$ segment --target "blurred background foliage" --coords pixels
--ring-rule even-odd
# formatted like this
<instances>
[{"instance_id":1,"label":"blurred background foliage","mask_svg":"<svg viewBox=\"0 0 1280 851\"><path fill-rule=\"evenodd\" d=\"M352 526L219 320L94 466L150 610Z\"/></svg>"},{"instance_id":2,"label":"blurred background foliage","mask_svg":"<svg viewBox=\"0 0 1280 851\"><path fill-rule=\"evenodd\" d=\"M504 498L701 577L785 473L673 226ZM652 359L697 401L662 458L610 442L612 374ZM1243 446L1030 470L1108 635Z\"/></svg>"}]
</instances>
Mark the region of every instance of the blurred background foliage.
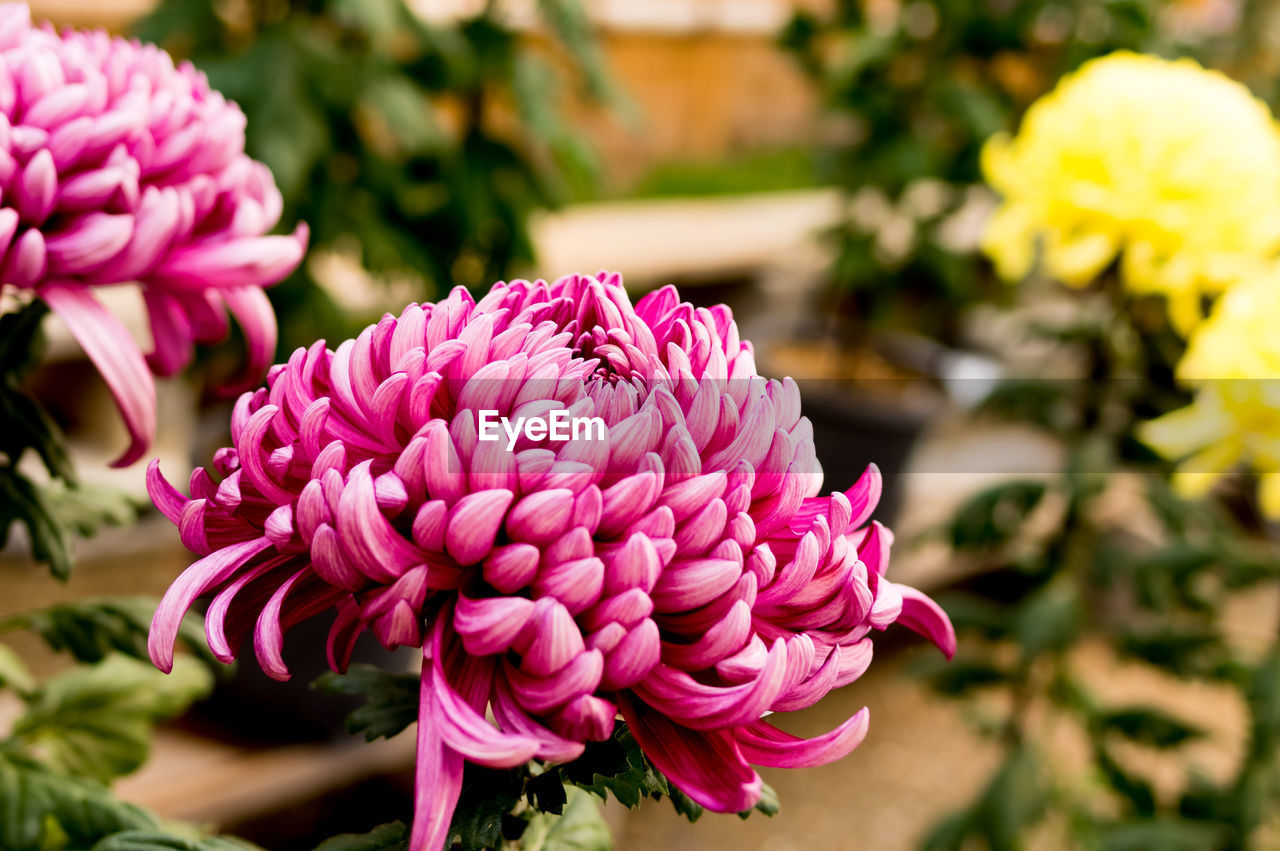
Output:
<instances>
[{"instance_id":1,"label":"blurred background foliage","mask_svg":"<svg viewBox=\"0 0 1280 851\"><path fill-rule=\"evenodd\" d=\"M514 21L492 1L461 18L425 20L398 0L162 0L133 30L194 63L248 114L248 152L270 166L285 198L284 228L304 219L312 228L312 260L270 293L281 320L283 353L321 336L341 340L369 321L335 302L326 260L418 300L434 298L456 282L477 288L536 264L529 220L536 211L608 191L636 199L836 187L847 203L826 237L832 249L821 310L847 341L887 331L915 333L963 348L975 313L1067 306L1005 335L1046 354L1040 365L1073 364L1083 380L1005 380L977 411L963 412L971 429L1010 420L1061 447L1065 461L1053 477L1014 477L970 496L932 535L969 576L941 598L961 634L957 662L924 671L936 692L959 701L1000 759L966 805L933 826L922 825L917 801L902 801L929 849L1056 847L1120 849L1265 849L1280 833L1280 648L1266 625L1263 646L1240 647L1228 611L1234 600L1275 587L1280 565L1244 478L1207 501L1188 500L1168 487L1171 468L1134 439L1138 424L1187 403L1172 376L1184 343L1164 325L1161 305L1116 299L1109 280L1066 298L1044 280L1017 287L1001 284L964 234L991 209L978 154L990 135L1015 128L1028 106L1083 61L1120 49L1193 56L1234 76L1274 106L1280 102L1278 4L1251 0L852 0L800 5L772 41L807 78L820 113L808 138L672 158L610 187L570 100L616 105L626 100L606 65L600 34L576 0L538 0L531 18ZM37 792L22 836L0 833L3 848L56 847L65 837L29 825L52 825L83 846L76 806L100 813L112 829L159 830L157 820L107 797L104 782L142 761L151 725L208 689L198 673L156 703L132 702L115 682L151 689L140 667L119 655L142 657L149 603L98 601L0 621L0 629L33 631L79 664L50 679L33 675L0 644L0 686L20 702L23 720L0 745L0 800L23 784ZM6 422L0 522L26 525L36 558L67 575L73 538L103 523L131 520L129 507L98 506L75 489L57 426L30 408L21 388L39 352L37 305L0 323L0 399ZM1206 684L1228 690L1245 719L1231 770L1208 778L1187 751L1215 734L1186 713L1179 687ZM1097 652L1166 678L1141 699L1117 700L1082 672ZM61 486L27 489L15 468L38 457ZM1062 724L1073 732L1076 761L1063 771L1053 736ZM1147 770L1151 753L1173 759L1175 782ZM108 708L86 721L86 699ZM220 846L147 845L145 836L127 848ZM849 445L870 440L850 429ZM904 540L894 558L911 558Z\"/></svg>"},{"instance_id":2,"label":"blurred background foliage","mask_svg":"<svg viewBox=\"0 0 1280 851\"><path fill-rule=\"evenodd\" d=\"M795 57L818 88L829 123L816 163L823 180L843 188L853 199L849 216L830 235L836 246L832 301L861 334L869 325L925 334L951 345L959 341L962 311L976 302L1004 297L1006 289L992 280L987 266L949 235L947 223L982 198L979 152L993 133L1011 130L1030 104L1083 61L1123 49L1179 56L1214 47L1235 59L1244 56L1235 40L1224 50L1211 34L1214 22L1189 27L1168 11L1202 4L1170 3L1159 0L1018 0L911 0L902 3L839 0L828 14L799 10L781 35L780 44ZM1257 37L1242 29L1239 40Z\"/></svg>"},{"instance_id":3,"label":"blurred background foliage","mask_svg":"<svg viewBox=\"0 0 1280 851\"><path fill-rule=\"evenodd\" d=\"M1280 579L1280 563L1256 508L1238 485L1222 499L1188 500L1169 486L1169 471L1134 437L1144 418L1178 407L1187 397L1158 378L1170 374L1165 353L1144 330L1142 304L1115 295L1120 282L1109 278L1111 308L1036 326L1031 333L1052 344L1060 357L1083 364L1084 379L1020 379L1003 382L976 414L987 421L1004 420L1041 431L1065 448L1063 468L1051 478L1010 477L971 496L934 533L958 559L968 560L973 574L938 598L954 620L962 649L952 665L925 664L920 669L937 694L963 701L976 728L1001 749L1001 761L965 806L933 825L920 844L927 851L953 851L976 846L1002 851L1048 841L1047 847L1118 849L1237 849L1270 847L1280 795L1280 766L1275 758L1280 726L1280 647L1270 638L1244 643L1227 613L1242 594L1265 593ZM1218 735L1188 710L1180 689L1207 683L1235 693L1248 724L1241 755L1228 772L1204 772L1188 748ZM1098 676L1099 657L1110 659L1127 683L1164 681L1117 698L1115 685ZM1167 759L1165 771L1152 771L1153 759Z\"/></svg>"},{"instance_id":4,"label":"blurred background foliage","mask_svg":"<svg viewBox=\"0 0 1280 851\"><path fill-rule=\"evenodd\" d=\"M311 227L311 260L287 281L269 291L282 321L282 354L322 336L346 337L370 318L344 315L316 282L315 258L337 252L382 281L409 281L417 299L432 299L456 284L483 287L534 256L527 227L530 213L591 190L597 176L590 145L562 116L560 108L566 85L591 99L608 99L611 91L592 32L577 0L538 0L541 38L527 38L488 2L476 15L444 23L427 22L399 0L163 0L134 32L205 70L213 86L241 105L248 119L247 152L270 167L285 199L284 226L305 220Z\"/></svg>"},{"instance_id":5,"label":"blurred background foliage","mask_svg":"<svg viewBox=\"0 0 1280 851\"><path fill-rule=\"evenodd\" d=\"M57 673L37 677L8 643L0 642L0 697L14 714L0 741L0 796L4 817L0 821L0 847L13 851L61 851L66 848L99 851L247 851L247 844L209 837L198 827L170 822L112 795L111 782L138 769L148 757L155 725L179 715L213 688L215 663L204 647L202 625L193 617L181 629L182 642L196 655L180 658L170 676L157 670L146 656L146 635L156 600L143 597L93 598L0 619L0 634L29 632L65 656Z\"/></svg>"}]
</instances>

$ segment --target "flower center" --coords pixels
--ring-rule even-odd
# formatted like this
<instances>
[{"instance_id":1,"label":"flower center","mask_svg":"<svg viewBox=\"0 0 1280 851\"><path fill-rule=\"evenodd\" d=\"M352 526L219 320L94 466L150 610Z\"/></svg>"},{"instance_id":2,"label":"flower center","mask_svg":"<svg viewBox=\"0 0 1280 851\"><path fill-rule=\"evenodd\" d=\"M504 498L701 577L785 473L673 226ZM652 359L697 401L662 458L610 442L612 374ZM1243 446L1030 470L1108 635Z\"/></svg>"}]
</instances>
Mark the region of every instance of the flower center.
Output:
<instances>
[{"instance_id":1,"label":"flower center","mask_svg":"<svg viewBox=\"0 0 1280 851\"><path fill-rule=\"evenodd\" d=\"M606 329L596 326L589 331L580 335L574 346L574 357L583 360L595 359L599 362L585 381L615 384L620 380L628 381L635 376L637 364L633 364L628 353L629 336L620 329Z\"/></svg>"}]
</instances>

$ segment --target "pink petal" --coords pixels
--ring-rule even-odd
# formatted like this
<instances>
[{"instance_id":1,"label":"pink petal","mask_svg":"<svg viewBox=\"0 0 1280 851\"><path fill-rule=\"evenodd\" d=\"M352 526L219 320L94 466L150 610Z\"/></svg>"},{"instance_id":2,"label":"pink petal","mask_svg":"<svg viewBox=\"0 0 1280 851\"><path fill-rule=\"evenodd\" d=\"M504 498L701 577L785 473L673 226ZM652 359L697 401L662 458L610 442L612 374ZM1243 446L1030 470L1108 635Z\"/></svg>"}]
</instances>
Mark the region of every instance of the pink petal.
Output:
<instances>
[{"instance_id":1,"label":"pink petal","mask_svg":"<svg viewBox=\"0 0 1280 851\"><path fill-rule=\"evenodd\" d=\"M538 758L561 763L569 762L580 757L586 746L580 741L568 739L547 728L528 715L517 701L504 677L500 675L495 678L495 689L492 709L495 717L503 728L537 740L539 744Z\"/></svg>"},{"instance_id":2,"label":"pink petal","mask_svg":"<svg viewBox=\"0 0 1280 851\"><path fill-rule=\"evenodd\" d=\"M144 190L135 214L136 220L132 239L128 247L116 261L113 271L120 280L146 277L171 244L175 236L178 223L178 201L176 192L171 188L159 189L150 185Z\"/></svg>"},{"instance_id":3,"label":"pink petal","mask_svg":"<svg viewBox=\"0 0 1280 851\"><path fill-rule=\"evenodd\" d=\"M865 707L840 726L823 735L807 740L782 731L762 719L734 730L733 735L744 758L752 764L783 768L800 768L824 765L844 757L858 746L864 739L869 725L869 710Z\"/></svg>"},{"instance_id":4,"label":"pink petal","mask_svg":"<svg viewBox=\"0 0 1280 851\"><path fill-rule=\"evenodd\" d=\"M604 741L610 737L615 726L617 714L617 707L608 701L593 695L584 694L579 696L551 715L550 719L554 726L568 737L577 740Z\"/></svg>"},{"instance_id":5,"label":"pink petal","mask_svg":"<svg viewBox=\"0 0 1280 851\"><path fill-rule=\"evenodd\" d=\"M242 377L220 391L228 396L250 389L258 384L269 367L274 361L277 342L277 327L275 314L268 297L262 289L252 286L225 288L220 292L231 313L240 325L245 337L247 346L247 357Z\"/></svg>"},{"instance_id":6,"label":"pink petal","mask_svg":"<svg viewBox=\"0 0 1280 851\"><path fill-rule=\"evenodd\" d=\"M221 588L211 602L205 614L205 631L209 649L218 660L228 664L234 660L242 641L249 633L262 608L276 588L271 579L287 579L297 565L289 565L289 556L276 556L259 562L254 566L242 572ZM242 594L252 582L253 590ZM273 572L284 574L278 577L268 575Z\"/></svg>"},{"instance_id":7,"label":"pink petal","mask_svg":"<svg viewBox=\"0 0 1280 851\"><path fill-rule=\"evenodd\" d=\"M521 668L532 675L546 677L555 674L585 649L581 631L564 605L549 596L537 600L532 616L525 627L533 634L528 646L522 655Z\"/></svg>"},{"instance_id":8,"label":"pink petal","mask_svg":"<svg viewBox=\"0 0 1280 851\"><path fill-rule=\"evenodd\" d=\"M113 203L120 203L131 195L136 197L138 190L137 180L127 169L116 167L106 167L75 175L60 185L58 203L61 211L102 209ZM127 209L132 209L133 204L126 204Z\"/></svg>"},{"instance_id":9,"label":"pink petal","mask_svg":"<svg viewBox=\"0 0 1280 851\"><path fill-rule=\"evenodd\" d=\"M691 644L665 642L662 649L664 662L685 670L699 670L708 667L740 650L746 643L751 633L751 609L744 600L739 600L732 606L727 615Z\"/></svg>"},{"instance_id":10,"label":"pink petal","mask_svg":"<svg viewBox=\"0 0 1280 851\"><path fill-rule=\"evenodd\" d=\"M777 698L798 683L807 671L799 666L799 653L789 653L786 643L779 637L770 650L763 668L753 681L733 686L707 685L696 680L688 673L660 663L642 682L633 687L636 695L654 708L691 727L702 729L739 725L758 718Z\"/></svg>"},{"instance_id":11,"label":"pink petal","mask_svg":"<svg viewBox=\"0 0 1280 851\"><path fill-rule=\"evenodd\" d=\"M606 656L604 674L600 686L606 690L628 688L645 678L660 661L662 650L658 626L651 620L645 618L637 626L626 632L619 642Z\"/></svg>"},{"instance_id":12,"label":"pink petal","mask_svg":"<svg viewBox=\"0 0 1280 851\"><path fill-rule=\"evenodd\" d=\"M410 842L412 851L437 851L444 848L453 812L460 796L464 763L463 756L444 742L441 727L445 711L437 699L431 659L424 653L417 739L417 751L415 781L415 810Z\"/></svg>"},{"instance_id":13,"label":"pink petal","mask_svg":"<svg viewBox=\"0 0 1280 851\"><path fill-rule=\"evenodd\" d=\"M326 644L328 662L332 670L343 674L347 670L355 644L363 628L359 616L361 610L350 594L338 600L336 617L330 629Z\"/></svg>"},{"instance_id":14,"label":"pink petal","mask_svg":"<svg viewBox=\"0 0 1280 851\"><path fill-rule=\"evenodd\" d=\"M506 676L519 703L531 712L542 713L562 706L578 694L591 693L599 686L603 671L603 656L598 650L588 650L578 655L567 665L551 677L539 677L526 674L508 660L504 661Z\"/></svg>"},{"instance_id":15,"label":"pink petal","mask_svg":"<svg viewBox=\"0 0 1280 851\"><path fill-rule=\"evenodd\" d=\"M604 565L598 557L588 557L545 566L539 570L532 583L532 590L535 596L542 597L546 596L553 597L562 602L571 614L576 615L593 605L600 599L604 581Z\"/></svg>"},{"instance_id":16,"label":"pink petal","mask_svg":"<svg viewBox=\"0 0 1280 851\"><path fill-rule=\"evenodd\" d=\"M483 574L485 581L504 594L512 594L527 585L536 575L540 559L540 553L534 545L523 543L515 543L495 548L485 559L483 565Z\"/></svg>"},{"instance_id":17,"label":"pink petal","mask_svg":"<svg viewBox=\"0 0 1280 851\"><path fill-rule=\"evenodd\" d=\"M193 330L180 301L163 291L148 287L144 292L145 299L153 341L153 352L147 356L147 363L158 376L171 376L190 362L193 351Z\"/></svg>"},{"instance_id":18,"label":"pink petal","mask_svg":"<svg viewBox=\"0 0 1280 851\"><path fill-rule=\"evenodd\" d=\"M606 489L603 493L603 513L600 523L599 532L606 537L610 537L621 534L634 521L647 512L659 495L660 484L657 476L650 472L639 472L626 478ZM571 442L565 446L584 445L592 443L588 441L580 441L576 444Z\"/></svg>"},{"instance_id":19,"label":"pink petal","mask_svg":"<svg viewBox=\"0 0 1280 851\"><path fill-rule=\"evenodd\" d=\"M0 265L0 279L9 284L20 287L35 287L45 275L47 268L47 255L45 241L43 235L39 230L33 228L24 231L10 247L5 255L3 265Z\"/></svg>"},{"instance_id":20,"label":"pink petal","mask_svg":"<svg viewBox=\"0 0 1280 851\"><path fill-rule=\"evenodd\" d=\"M748 810L759 800L763 781L747 764L731 733L724 730L695 731L678 724L625 693L620 694L619 706L626 722L646 756L679 789L703 806L718 812L740 812Z\"/></svg>"},{"instance_id":21,"label":"pink petal","mask_svg":"<svg viewBox=\"0 0 1280 851\"><path fill-rule=\"evenodd\" d=\"M153 383L141 353L126 329L85 288L62 285L44 287L39 294L63 321L98 369L111 390L130 436L130 445L112 465L118 467L128 466L140 458L154 439L156 426L156 403Z\"/></svg>"},{"instance_id":22,"label":"pink petal","mask_svg":"<svg viewBox=\"0 0 1280 851\"><path fill-rule=\"evenodd\" d=\"M567 527L574 508L574 493L567 489L552 489L539 491L523 498L513 507L507 521L508 532L514 538L539 546L545 546L557 538Z\"/></svg>"},{"instance_id":23,"label":"pink petal","mask_svg":"<svg viewBox=\"0 0 1280 851\"><path fill-rule=\"evenodd\" d=\"M453 615L454 628L461 637L467 652L475 656L483 656L504 652L509 649L534 612L535 604L524 597L499 597L476 599L460 594Z\"/></svg>"},{"instance_id":24,"label":"pink petal","mask_svg":"<svg viewBox=\"0 0 1280 851\"><path fill-rule=\"evenodd\" d=\"M480 562L493 548L496 535L504 520L506 511L515 496L509 489L493 489L465 495L452 507L445 538L446 549L461 566Z\"/></svg>"},{"instance_id":25,"label":"pink petal","mask_svg":"<svg viewBox=\"0 0 1280 851\"><path fill-rule=\"evenodd\" d=\"M277 282L293 271L302 259L309 233L306 225L300 224L292 235L243 238L224 241L212 241L176 251L161 261L154 274L158 278L178 285L201 287L267 286Z\"/></svg>"},{"instance_id":26,"label":"pink petal","mask_svg":"<svg viewBox=\"0 0 1280 851\"><path fill-rule=\"evenodd\" d=\"M57 172L51 153L46 149L41 149L28 161L19 179L13 195L13 203L24 221L37 226L44 223L52 211L57 193Z\"/></svg>"},{"instance_id":27,"label":"pink petal","mask_svg":"<svg viewBox=\"0 0 1280 851\"><path fill-rule=\"evenodd\" d=\"M636 533L631 535L623 546L604 555L606 568L604 586L604 593L611 596L631 588L640 588L647 592L651 591L662 570L662 563L653 542L647 535Z\"/></svg>"},{"instance_id":28,"label":"pink petal","mask_svg":"<svg viewBox=\"0 0 1280 851\"><path fill-rule=\"evenodd\" d=\"M460 753L469 760L491 767L511 768L529 761L538 751L539 743L536 739L518 734L505 733L492 726L480 712L487 701L482 697L476 706L460 697L447 681L442 664L444 652L442 636L448 617L439 617L436 622L433 635L430 668L424 660L423 689L433 691L432 702L439 711L433 720L445 745ZM487 695L489 688L480 688L480 692Z\"/></svg>"},{"instance_id":29,"label":"pink petal","mask_svg":"<svg viewBox=\"0 0 1280 851\"><path fill-rule=\"evenodd\" d=\"M148 652L154 664L166 673L172 671L174 646L183 617L197 598L208 590L225 582L254 557L270 548L270 543L265 537L223 547L186 568L165 593L153 617L148 642Z\"/></svg>"},{"instance_id":30,"label":"pink petal","mask_svg":"<svg viewBox=\"0 0 1280 851\"><path fill-rule=\"evenodd\" d=\"M179 522L183 508L190 500L170 484L159 471L159 459L153 459L148 465L146 476L146 483L149 495L157 509L171 522L175 524Z\"/></svg>"},{"instance_id":31,"label":"pink petal","mask_svg":"<svg viewBox=\"0 0 1280 851\"><path fill-rule=\"evenodd\" d=\"M950 659L954 657L956 650L956 635L953 625L944 610L933 600L916 589L904 585L894 584L902 598L902 609L897 621L930 640Z\"/></svg>"},{"instance_id":32,"label":"pink petal","mask_svg":"<svg viewBox=\"0 0 1280 851\"><path fill-rule=\"evenodd\" d=\"M337 514L337 527L343 543L362 572L379 581L395 580L411 566L424 560L425 554L391 525L377 505L375 489L370 473L371 461L365 461L353 468L340 498Z\"/></svg>"},{"instance_id":33,"label":"pink petal","mask_svg":"<svg viewBox=\"0 0 1280 851\"><path fill-rule=\"evenodd\" d=\"M255 631L255 651L263 671L273 678L282 681L288 680L290 675L282 657L284 632L288 624L295 623L325 611L345 595L341 590L315 580L315 575L308 566L300 570L280 584L261 611ZM299 589L293 600L289 600L291 611L283 612L286 601L295 588Z\"/></svg>"},{"instance_id":34,"label":"pink petal","mask_svg":"<svg viewBox=\"0 0 1280 851\"><path fill-rule=\"evenodd\" d=\"M127 246L133 233L134 219L128 215L116 215L100 212L90 212L77 220L71 228L51 235L46 240L49 273L53 275L84 275L106 265Z\"/></svg>"},{"instance_id":35,"label":"pink petal","mask_svg":"<svg viewBox=\"0 0 1280 851\"><path fill-rule=\"evenodd\" d=\"M651 594L655 606L661 611L678 611L694 609L710 602L733 587L742 574L742 566L734 561L725 559L694 559L696 560L675 562L660 574Z\"/></svg>"}]
</instances>

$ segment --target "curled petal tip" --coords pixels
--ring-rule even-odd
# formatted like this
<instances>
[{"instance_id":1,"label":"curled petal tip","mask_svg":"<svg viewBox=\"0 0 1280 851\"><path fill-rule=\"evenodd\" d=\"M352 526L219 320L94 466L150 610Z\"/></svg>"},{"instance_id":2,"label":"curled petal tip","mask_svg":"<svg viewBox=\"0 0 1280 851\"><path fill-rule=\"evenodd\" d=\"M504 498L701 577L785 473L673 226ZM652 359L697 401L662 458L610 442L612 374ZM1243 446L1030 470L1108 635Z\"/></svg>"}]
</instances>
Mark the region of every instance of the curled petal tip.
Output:
<instances>
[{"instance_id":1,"label":"curled petal tip","mask_svg":"<svg viewBox=\"0 0 1280 851\"><path fill-rule=\"evenodd\" d=\"M166 643L162 636L163 630L157 627L154 622L148 638L148 655L154 666L165 674L171 673L174 665L174 649L172 643Z\"/></svg>"},{"instance_id":2,"label":"curled petal tip","mask_svg":"<svg viewBox=\"0 0 1280 851\"><path fill-rule=\"evenodd\" d=\"M902 596L902 609L897 621L930 640L950 659L954 657L957 647L957 640L954 627L947 614L935 601L916 589L903 585L895 585Z\"/></svg>"},{"instance_id":3,"label":"curled petal tip","mask_svg":"<svg viewBox=\"0 0 1280 851\"><path fill-rule=\"evenodd\" d=\"M150 498L158 510L171 522L176 524L180 523L183 508L189 500L173 487L163 475L160 469L160 458L154 458L147 464L146 477L146 485Z\"/></svg>"},{"instance_id":4,"label":"curled petal tip","mask_svg":"<svg viewBox=\"0 0 1280 851\"><path fill-rule=\"evenodd\" d=\"M40 295L65 324L96 366L112 393L129 435L129 445L121 456L112 463L112 467L127 467L141 458L154 439L156 427L156 403L154 385L141 353L128 331L101 304L86 288L72 285L54 285L43 289Z\"/></svg>"},{"instance_id":5,"label":"curled petal tip","mask_svg":"<svg viewBox=\"0 0 1280 851\"><path fill-rule=\"evenodd\" d=\"M805 739L780 730L762 719L738 729L734 734L744 756L751 763L773 767L793 768L812 767L831 763L849 754L864 740L869 728L869 709L865 707L834 730L811 739Z\"/></svg>"}]
</instances>

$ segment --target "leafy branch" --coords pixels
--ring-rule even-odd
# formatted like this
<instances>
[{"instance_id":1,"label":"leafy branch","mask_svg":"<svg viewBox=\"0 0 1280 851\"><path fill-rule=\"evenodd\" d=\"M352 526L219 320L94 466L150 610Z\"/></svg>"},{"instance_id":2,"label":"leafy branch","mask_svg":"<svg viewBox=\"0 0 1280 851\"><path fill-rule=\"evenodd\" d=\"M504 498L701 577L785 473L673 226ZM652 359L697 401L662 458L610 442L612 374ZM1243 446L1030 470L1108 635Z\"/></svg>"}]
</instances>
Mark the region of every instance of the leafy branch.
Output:
<instances>
[{"instance_id":1,"label":"leafy branch","mask_svg":"<svg viewBox=\"0 0 1280 851\"><path fill-rule=\"evenodd\" d=\"M466 764L462 794L452 822L450 838L466 851L477 851L520 840L525 848L558 849L607 848L607 832L601 822L598 829L586 826L599 820L587 816L592 797L603 803L613 798L628 808L637 808L645 799L669 799L674 809L693 823L704 810L651 765L625 724L619 722L609 740L588 743L581 757L564 765L534 761L516 769L498 770ZM347 731L368 738L393 737L418 720L419 684L418 676L388 673L367 665L354 665L346 675L323 674L314 685L329 693L362 696L366 702L347 717ZM391 844L399 834L389 825L357 839L370 844L327 844L316 851L361 851L402 846ZM739 814L744 819L754 811L773 816L779 809L776 793L766 785L761 799L753 809ZM341 841L356 843L357 837Z\"/></svg>"},{"instance_id":2,"label":"leafy branch","mask_svg":"<svg viewBox=\"0 0 1280 851\"><path fill-rule=\"evenodd\" d=\"M0 316L0 420L6 424L0 432L0 548L7 543L14 524L24 526L34 560L47 565L56 578L67 579L74 565L73 549L75 538L93 536L103 525L126 525L133 520L137 509L128 499L104 490L80 487L61 431L42 404L24 390L24 382L41 359L45 348L41 325L49 309L37 297L16 310ZM31 452L41 461L49 481L41 483L20 466Z\"/></svg>"},{"instance_id":3,"label":"leafy branch","mask_svg":"<svg viewBox=\"0 0 1280 851\"><path fill-rule=\"evenodd\" d=\"M923 843L931 851L958 849L976 841L993 849L1019 849L1052 811L1074 844L1100 848L1234 849L1255 847L1264 815L1280 797L1280 774L1274 756L1280 733L1280 643L1259 660L1232 641L1223 612L1231 596L1280 579L1280 560L1265 538L1216 503L1185 500L1170 488L1165 471L1134 452L1133 429L1151 407L1179 405L1177 395L1137 377L1158 373L1163 353L1151 338L1127 326L1131 307L1117 298L1108 321L1036 331L1082 352L1088 380L1011 384L993 398L993 408L1062 439L1067 453L1063 470L1047 480L1004 482L969 499L940 532L956 552L977 560L983 570L948 598L938 597L962 635L965 654L951 670L925 673L938 692L963 699L997 691L1010 709L993 728L1006 758L970 804L936 826ZM1078 666L1079 650L1101 644L1119 660L1143 665L1180 679L1213 682L1237 690L1250 714L1250 736L1234 776L1214 783L1188 768L1179 795L1172 801L1124 755L1134 749L1174 753L1207 735L1159 691L1139 703L1110 704L1099 698ZM1039 744L1048 722L1065 720L1082 734L1090 767L1085 778L1053 770ZM1121 512L1107 505L1124 482L1134 484ZM1054 398L1054 416L1044 418L1046 391ZM1034 512L1049 512L1045 522L1030 522ZM1139 515L1145 532L1133 530Z\"/></svg>"},{"instance_id":4,"label":"leafy branch","mask_svg":"<svg viewBox=\"0 0 1280 851\"><path fill-rule=\"evenodd\" d=\"M203 838L195 830L167 824L143 809L115 798L108 783L137 769L147 759L155 725L184 711L194 701L206 696L214 685L211 668L191 656L180 657L171 675L162 674L148 663L136 644L144 615L154 606L140 597L57 606L0 620L0 629L26 629L42 637L53 649L68 652L80 663L44 679L37 678L10 647L0 643L0 691L8 692L22 708L6 737L0 740L0 846L8 851L164 851L243 851L252 847L234 840ZM189 638L199 624L187 623L182 629Z\"/></svg>"}]
</instances>

